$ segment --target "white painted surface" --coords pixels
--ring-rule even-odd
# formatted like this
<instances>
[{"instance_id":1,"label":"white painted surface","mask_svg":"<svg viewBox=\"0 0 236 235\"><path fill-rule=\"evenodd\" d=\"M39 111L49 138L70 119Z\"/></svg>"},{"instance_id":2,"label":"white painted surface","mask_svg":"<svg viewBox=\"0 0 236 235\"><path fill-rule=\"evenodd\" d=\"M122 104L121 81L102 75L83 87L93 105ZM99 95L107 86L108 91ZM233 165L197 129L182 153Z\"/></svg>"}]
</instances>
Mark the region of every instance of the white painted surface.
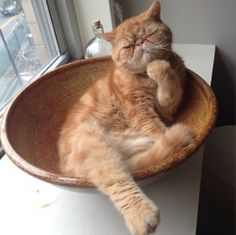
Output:
<instances>
[{"instance_id":1,"label":"white painted surface","mask_svg":"<svg viewBox=\"0 0 236 235\"><path fill-rule=\"evenodd\" d=\"M213 69L215 54L215 47L214 45L192 44L181 44L173 43L173 48L178 54L182 56L185 62L186 67L187 67L192 70L196 73L199 74L210 86L211 82Z\"/></svg>"},{"instance_id":2,"label":"white painted surface","mask_svg":"<svg viewBox=\"0 0 236 235\"><path fill-rule=\"evenodd\" d=\"M7 235L23 234L26 235L90 235L128 235L129 233L121 217L110 202L107 197L99 193L82 193L68 191L38 180L30 176L19 169L5 156L0 162L0 234ZM161 224L158 230L155 234L162 235L195 235L197 218L198 203L200 184L202 161L202 147L191 159L173 170L167 175L156 182L147 186L143 187L144 192L161 208ZM215 46L199 45L183 45L179 44L175 45L176 49L184 58L188 67L203 76L210 85Z\"/></svg>"}]
</instances>

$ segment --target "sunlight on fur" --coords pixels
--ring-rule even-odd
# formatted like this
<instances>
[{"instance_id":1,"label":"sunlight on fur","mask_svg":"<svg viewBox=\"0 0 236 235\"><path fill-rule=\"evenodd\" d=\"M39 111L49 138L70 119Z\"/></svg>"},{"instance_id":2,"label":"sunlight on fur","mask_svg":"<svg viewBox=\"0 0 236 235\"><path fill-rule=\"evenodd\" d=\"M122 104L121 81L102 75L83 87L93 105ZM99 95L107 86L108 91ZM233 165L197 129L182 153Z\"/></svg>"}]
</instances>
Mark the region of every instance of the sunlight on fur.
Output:
<instances>
[{"instance_id":1,"label":"sunlight on fur","mask_svg":"<svg viewBox=\"0 0 236 235\"><path fill-rule=\"evenodd\" d=\"M132 235L147 235L154 232L160 220L159 209L151 200L147 198L132 177L132 173L171 156L180 149L192 143L194 139L194 135L188 126L174 122L174 116L183 99L185 83L185 67L183 61L172 49L172 32L160 19L160 1L155 1L148 10L139 15L125 21L110 33L105 33L100 36L112 44L113 48L112 56L115 66L106 75L97 80L71 109L63 125L59 139L58 148L60 159L60 168L63 174L74 177L82 176L87 178L102 192L108 196L123 217Z\"/></svg>"}]
</instances>

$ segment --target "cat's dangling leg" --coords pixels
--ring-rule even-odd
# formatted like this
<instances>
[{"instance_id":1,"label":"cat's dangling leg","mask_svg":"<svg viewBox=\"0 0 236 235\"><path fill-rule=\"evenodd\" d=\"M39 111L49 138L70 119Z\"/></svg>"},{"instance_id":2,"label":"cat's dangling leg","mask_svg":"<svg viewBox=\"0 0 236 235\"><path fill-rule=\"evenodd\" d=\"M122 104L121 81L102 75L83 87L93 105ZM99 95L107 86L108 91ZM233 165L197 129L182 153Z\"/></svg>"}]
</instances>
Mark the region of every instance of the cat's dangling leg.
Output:
<instances>
[{"instance_id":1,"label":"cat's dangling leg","mask_svg":"<svg viewBox=\"0 0 236 235\"><path fill-rule=\"evenodd\" d=\"M99 143L99 140L95 149L89 153L89 159L87 159L87 167L88 177L91 182L98 187L99 190L108 196L118 210L122 214L129 229L133 235L147 235L151 232L155 231L156 228L159 223L159 211L155 204L145 196L141 190L138 186L134 181L125 162L122 160L122 156L120 154L109 147Z\"/></svg>"},{"instance_id":2,"label":"cat's dangling leg","mask_svg":"<svg viewBox=\"0 0 236 235\"><path fill-rule=\"evenodd\" d=\"M194 138L194 134L193 134L188 126L181 124L175 124L168 128L166 132L160 135L153 146L146 151L136 154L132 156L127 160L129 167L132 172L135 172L136 170L144 168L156 163L166 158L170 157L175 153L182 148L187 147L185 146L193 147L192 143L193 143Z\"/></svg>"},{"instance_id":3,"label":"cat's dangling leg","mask_svg":"<svg viewBox=\"0 0 236 235\"><path fill-rule=\"evenodd\" d=\"M133 235L147 235L155 230L159 222L159 212L158 208L151 200L146 197L139 187L134 181L132 177L129 169L121 154L114 148L110 144L106 135L99 128L95 129L88 127L82 130L77 136L83 136L83 138L72 140L74 148L73 149L73 156L70 154L70 161L64 161L62 162L68 165L61 165L61 169L75 176L81 177L81 172L85 173L85 177L99 189L103 193L107 195L121 214L122 214L129 229Z\"/></svg>"}]
</instances>

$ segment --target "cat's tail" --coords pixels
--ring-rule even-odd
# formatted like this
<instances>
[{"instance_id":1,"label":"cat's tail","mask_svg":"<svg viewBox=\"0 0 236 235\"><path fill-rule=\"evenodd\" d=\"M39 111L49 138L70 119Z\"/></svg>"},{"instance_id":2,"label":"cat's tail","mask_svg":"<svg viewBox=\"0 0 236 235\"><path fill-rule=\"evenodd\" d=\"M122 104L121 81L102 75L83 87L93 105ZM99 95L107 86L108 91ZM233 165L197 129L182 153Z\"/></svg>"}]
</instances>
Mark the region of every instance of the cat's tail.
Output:
<instances>
[{"instance_id":1,"label":"cat's tail","mask_svg":"<svg viewBox=\"0 0 236 235\"><path fill-rule=\"evenodd\" d=\"M169 129L167 129L165 133L161 134L159 138L158 138L153 146L146 151L137 154L128 159L128 163L130 167L131 171L136 171L136 170L144 168L164 159L170 157L182 148L189 145L193 143L195 137L193 133L190 128L186 125L179 123L172 125Z\"/></svg>"}]
</instances>

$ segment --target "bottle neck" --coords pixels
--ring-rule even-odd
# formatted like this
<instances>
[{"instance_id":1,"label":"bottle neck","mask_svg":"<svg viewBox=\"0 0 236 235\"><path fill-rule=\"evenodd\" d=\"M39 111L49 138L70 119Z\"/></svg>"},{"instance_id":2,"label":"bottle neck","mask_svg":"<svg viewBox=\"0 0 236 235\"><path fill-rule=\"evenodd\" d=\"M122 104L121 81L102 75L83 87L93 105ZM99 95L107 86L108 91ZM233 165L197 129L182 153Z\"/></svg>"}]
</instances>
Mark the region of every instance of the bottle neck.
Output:
<instances>
[{"instance_id":1,"label":"bottle neck","mask_svg":"<svg viewBox=\"0 0 236 235\"><path fill-rule=\"evenodd\" d=\"M98 35L103 33L104 32L103 27L102 25L98 26L93 26L93 31L95 36L97 37Z\"/></svg>"}]
</instances>

